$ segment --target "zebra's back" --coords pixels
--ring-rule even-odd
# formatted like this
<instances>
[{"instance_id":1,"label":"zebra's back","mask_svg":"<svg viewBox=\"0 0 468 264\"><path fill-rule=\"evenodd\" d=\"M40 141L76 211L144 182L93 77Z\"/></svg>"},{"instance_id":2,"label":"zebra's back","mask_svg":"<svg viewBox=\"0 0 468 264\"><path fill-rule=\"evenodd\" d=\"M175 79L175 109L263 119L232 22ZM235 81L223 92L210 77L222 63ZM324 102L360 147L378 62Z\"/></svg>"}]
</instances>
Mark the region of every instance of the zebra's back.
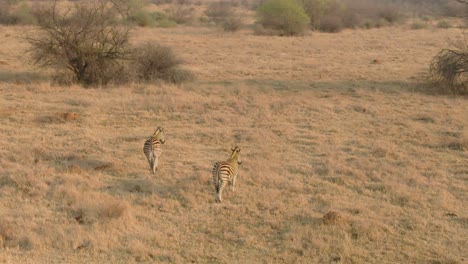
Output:
<instances>
[{"instance_id":1,"label":"zebra's back","mask_svg":"<svg viewBox=\"0 0 468 264\"><path fill-rule=\"evenodd\" d=\"M162 143L158 140L154 140L151 138L147 140L146 139L144 146L144 152L148 160L151 169L154 174L158 168L158 159L162 152L161 145Z\"/></svg>"}]
</instances>

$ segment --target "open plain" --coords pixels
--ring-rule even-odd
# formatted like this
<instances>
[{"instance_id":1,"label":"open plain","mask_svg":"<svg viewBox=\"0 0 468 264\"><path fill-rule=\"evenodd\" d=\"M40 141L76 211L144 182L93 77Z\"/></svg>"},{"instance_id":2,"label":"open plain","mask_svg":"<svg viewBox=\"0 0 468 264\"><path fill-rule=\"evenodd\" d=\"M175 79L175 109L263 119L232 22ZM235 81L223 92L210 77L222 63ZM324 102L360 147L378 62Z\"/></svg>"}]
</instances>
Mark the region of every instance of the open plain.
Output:
<instances>
[{"instance_id":1,"label":"open plain","mask_svg":"<svg viewBox=\"0 0 468 264\"><path fill-rule=\"evenodd\" d=\"M313 32L302 37L257 36L247 29L230 34L214 28L180 26L175 28L141 28L133 30L134 42L153 41L172 47L197 77L196 81L178 86L166 84L140 84L103 88L62 87L51 83L46 72L28 66L24 55L27 45L20 37L29 27L0 25L0 263L131 263L135 262L184 263L468 263L468 102L466 97L434 94L423 83L431 58L462 32L457 28L442 29L431 27L414 31L404 24L385 28L348 30L335 34ZM211 169L214 162L227 159L235 144L242 149L242 162L236 192L225 192L223 204L217 204L211 180ZM143 153L143 144L157 126L165 127L166 137L158 173L153 177ZM341 215L337 221L324 221L323 216L331 210Z\"/></svg>"}]
</instances>

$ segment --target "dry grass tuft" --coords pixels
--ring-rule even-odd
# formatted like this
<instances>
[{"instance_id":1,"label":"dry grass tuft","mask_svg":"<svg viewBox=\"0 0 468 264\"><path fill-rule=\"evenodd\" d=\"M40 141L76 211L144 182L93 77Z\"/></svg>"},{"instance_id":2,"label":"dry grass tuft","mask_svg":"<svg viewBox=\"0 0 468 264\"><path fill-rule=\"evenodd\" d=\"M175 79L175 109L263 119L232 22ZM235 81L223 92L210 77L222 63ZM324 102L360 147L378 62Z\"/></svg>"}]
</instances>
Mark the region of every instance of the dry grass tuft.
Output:
<instances>
[{"instance_id":1,"label":"dry grass tuft","mask_svg":"<svg viewBox=\"0 0 468 264\"><path fill-rule=\"evenodd\" d=\"M89 198L88 196L84 196L76 200L74 204L71 205L71 215L78 223L83 224L91 224L95 223L99 221L107 221L120 218L128 214L129 206L126 202L105 196L101 197L97 197Z\"/></svg>"},{"instance_id":2,"label":"dry grass tuft","mask_svg":"<svg viewBox=\"0 0 468 264\"><path fill-rule=\"evenodd\" d=\"M341 224L345 222L345 218L343 217L341 213L334 211L328 211L322 218L322 220L323 224L330 225L332 225Z\"/></svg>"}]
</instances>

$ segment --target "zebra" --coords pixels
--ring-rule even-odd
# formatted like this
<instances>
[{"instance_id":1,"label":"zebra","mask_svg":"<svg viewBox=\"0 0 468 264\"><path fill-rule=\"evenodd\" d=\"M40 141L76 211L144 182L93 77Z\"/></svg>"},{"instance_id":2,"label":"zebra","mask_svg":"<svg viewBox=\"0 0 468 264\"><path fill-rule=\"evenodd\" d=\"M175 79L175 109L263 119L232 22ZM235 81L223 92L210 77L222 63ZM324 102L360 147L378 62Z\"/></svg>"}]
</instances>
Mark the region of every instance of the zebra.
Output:
<instances>
[{"instance_id":1,"label":"zebra","mask_svg":"<svg viewBox=\"0 0 468 264\"><path fill-rule=\"evenodd\" d=\"M238 174L238 167L242 162L240 156L240 148L237 146L231 149L232 153L229 159L225 161L215 163L212 171L213 177L213 183L215 187L216 193L216 202L221 203L222 201L222 192L225 187L229 182L231 185L231 191L234 191L236 179Z\"/></svg>"},{"instance_id":2,"label":"zebra","mask_svg":"<svg viewBox=\"0 0 468 264\"><path fill-rule=\"evenodd\" d=\"M145 141L143 150L149 163L151 169L153 174L155 174L158 169L158 160L162 152L161 145L165 143L165 139L163 131L164 131L164 128L158 127L150 138Z\"/></svg>"}]
</instances>

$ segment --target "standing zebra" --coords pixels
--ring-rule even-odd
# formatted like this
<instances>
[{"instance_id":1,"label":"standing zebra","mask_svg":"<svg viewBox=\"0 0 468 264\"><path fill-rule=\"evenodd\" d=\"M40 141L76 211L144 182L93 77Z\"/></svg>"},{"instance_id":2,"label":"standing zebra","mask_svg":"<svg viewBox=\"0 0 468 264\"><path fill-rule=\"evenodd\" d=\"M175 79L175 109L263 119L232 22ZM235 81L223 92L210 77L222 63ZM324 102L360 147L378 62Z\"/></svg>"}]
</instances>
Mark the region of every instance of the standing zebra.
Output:
<instances>
[{"instance_id":1,"label":"standing zebra","mask_svg":"<svg viewBox=\"0 0 468 264\"><path fill-rule=\"evenodd\" d=\"M154 133L150 138L145 141L143 150L148 160L150 167L152 171L154 175L158 169L158 159L162 152L161 147L161 145L165 143L165 138L163 133L164 129L160 127L158 127Z\"/></svg>"},{"instance_id":2,"label":"standing zebra","mask_svg":"<svg viewBox=\"0 0 468 264\"><path fill-rule=\"evenodd\" d=\"M231 149L232 153L229 159L225 161L221 162L216 162L214 166L212 171L213 177L213 181L216 191L216 202L222 202L222 192L225 187L229 182L231 185L231 190L234 191L235 184L238 173L238 167L241 163L240 152L240 148L236 146L236 147Z\"/></svg>"}]
</instances>

